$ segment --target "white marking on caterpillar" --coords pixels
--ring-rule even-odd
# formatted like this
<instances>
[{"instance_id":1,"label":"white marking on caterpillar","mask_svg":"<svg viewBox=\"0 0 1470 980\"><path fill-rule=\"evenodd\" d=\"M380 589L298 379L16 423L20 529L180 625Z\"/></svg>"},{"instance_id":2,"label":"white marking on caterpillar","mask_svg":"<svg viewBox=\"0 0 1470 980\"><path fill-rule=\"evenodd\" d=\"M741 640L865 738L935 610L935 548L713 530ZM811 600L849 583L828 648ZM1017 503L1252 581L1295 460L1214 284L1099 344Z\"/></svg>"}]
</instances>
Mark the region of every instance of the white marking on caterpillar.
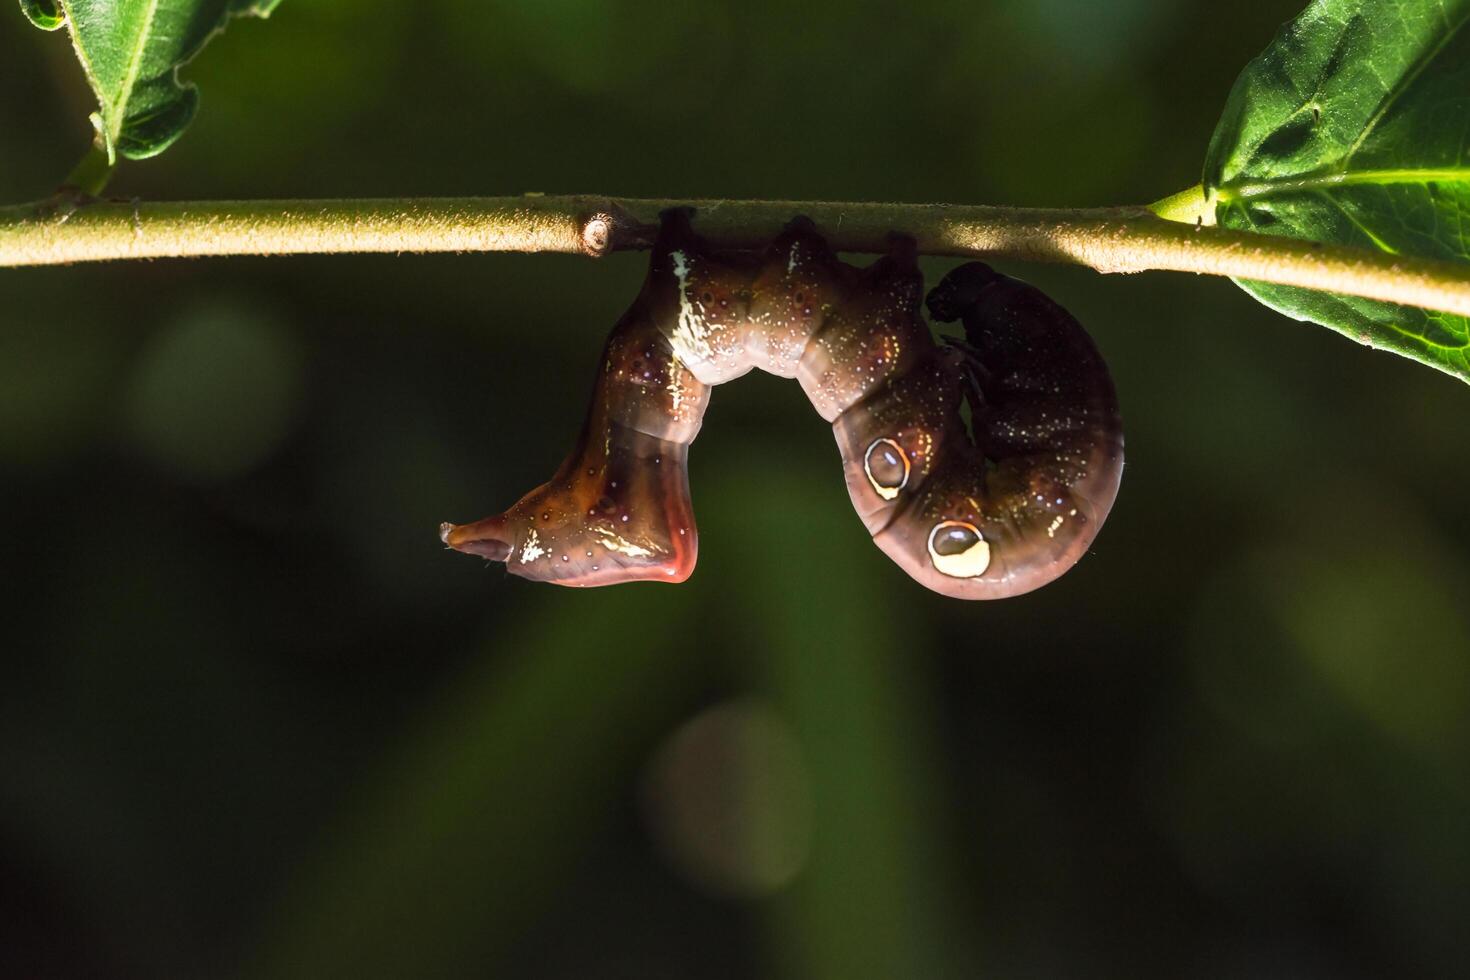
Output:
<instances>
[{"instance_id":1,"label":"white marking on caterpillar","mask_svg":"<svg viewBox=\"0 0 1470 980\"><path fill-rule=\"evenodd\" d=\"M670 338L677 355L693 368L693 363L709 359L712 352L703 322L702 311L696 311L695 305L689 298L689 279L690 267L687 257L683 251L672 251L670 255L678 287L679 307L678 319Z\"/></svg>"},{"instance_id":2,"label":"white marking on caterpillar","mask_svg":"<svg viewBox=\"0 0 1470 980\"><path fill-rule=\"evenodd\" d=\"M957 578L970 578L979 576L985 572L990 562L990 547L977 528L967 522L950 520L941 522L932 527L926 546L934 568L944 575ZM971 535L975 540L961 552L942 554L936 548L936 539L940 533L956 528L963 534Z\"/></svg>"},{"instance_id":3,"label":"white marking on caterpillar","mask_svg":"<svg viewBox=\"0 0 1470 980\"><path fill-rule=\"evenodd\" d=\"M522 564L528 563L536 560L547 554L548 550L540 547L538 535L533 528L529 534L519 559Z\"/></svg>"},{"instance_id":4,"label":"white marking on caterpillar","mask_svg":"<svg viewBox=\"0 0 1470 980\"><path fill-rule=\"evenodd\" d=\"M870 484L882 500L889 501L895 499L906 485L909 479L911 465L907 455L902 448L895 440L888 438L879 438L870 445L863 459L864 472ZM902 476L896 484L885 484L875 477L871 464L873 454L884 447L902 466Z\"/></svg>"},{"instance_id":5,"label":"white marking on caterpillar","mask_svg":"<svg viewBox=\"0 0 1470 980\"><path fill-rule=\"evenodd\" d=\"M652 557L654 552L631 542L609 529L599 528L596 533L602 540L602 544L609 550L614 551L633 558L643 558Z\"/></svg>"}]
</instances>

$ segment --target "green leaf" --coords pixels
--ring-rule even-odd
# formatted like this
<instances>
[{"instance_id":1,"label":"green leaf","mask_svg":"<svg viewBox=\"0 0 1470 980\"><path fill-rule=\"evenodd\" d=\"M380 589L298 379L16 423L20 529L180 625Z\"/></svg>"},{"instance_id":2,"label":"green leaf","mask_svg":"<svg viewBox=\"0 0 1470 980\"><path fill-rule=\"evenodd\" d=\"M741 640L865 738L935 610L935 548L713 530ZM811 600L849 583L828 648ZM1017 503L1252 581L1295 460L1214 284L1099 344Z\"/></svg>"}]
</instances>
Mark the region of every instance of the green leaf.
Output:
<instances>
[{"instance_id":1,"label":"green leaf","mask_svg":"<svg viewBox=\"0 0 1470 980\"><path fill-rule=\"evenodd\" d=\"M281 0L21 0L22 10L36 26L52 31L65 23L69 28L76 53L100 106L92 118L98 141L111 165L119 154L130 159L142 159L163 151L174 142L190 122L197 107L197 89L177 79L178 69L192 59L232 16L268 16Z\"/></svg>"},{"instance_id":2,"label":"green leaf","mask_svg":"<svg viewBox=\"0 0 1470 980\"><path fill-rule=\"evenodd\" d=\"M22 11L35 26L48 31L56 30L66 22L66 16L60 5L58 0L20 0Z\"/></svg>"},{"instance_id":3,"label":"green leaf","mask_svg":"<svg viewBox=\"0 0 1470 980\"><path fill-rule=\"evenodd\" d=\"M1316 0L1247 67L1234 86L1208 152L1203 182L1220 226L1302 239L1349 244L1401 255L1470 262L1470 28L1470 0ZM1394 351L1470 381L1470 324L1466 317L1251 281L1237 282L1267 305L1293 317L1326 325L1366 344Z\"/></svg>"}]
</instances>

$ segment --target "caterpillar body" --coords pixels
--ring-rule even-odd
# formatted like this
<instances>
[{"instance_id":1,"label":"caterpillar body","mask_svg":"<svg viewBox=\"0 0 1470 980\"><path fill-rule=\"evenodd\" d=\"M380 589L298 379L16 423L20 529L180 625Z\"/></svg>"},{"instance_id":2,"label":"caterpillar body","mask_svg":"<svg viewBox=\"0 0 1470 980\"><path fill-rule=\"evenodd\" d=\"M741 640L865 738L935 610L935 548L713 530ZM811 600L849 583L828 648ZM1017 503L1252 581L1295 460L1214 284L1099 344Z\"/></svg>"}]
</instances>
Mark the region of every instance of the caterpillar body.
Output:
<instances>
[{"instance_id":1,"label":"caterpillar body","mask_svg":"<svg viewBox=\"0 0 1470 980\"><path fill-rule=\"evenodd\" d=\"M832 424L853 505L877 545L919 583L942 594L969 599L1008 597L1046 585L1073 565L1092 542L1115 500L1123 462L1123 439L1114 389L1104 362L1079 322L1037 289L974 262L953 269L926 298L935 321L964 323L965 339L936 342L919 310L923 286L912 240L892 235L890 253L863 269L840 262L808 218L794 218L760 257L712 252L692 229L690 209L665 211L643 288L607 340L589 413L573 451L553 477L504 512L467 525L442 524L441 539L452 548L501 562L522 578L591 587L633 580L684 581L694 569L698 542L686 471L687 449L699 431L711 388L756 368L799 381L817 411Z\"/></svg>"}]
</instances>

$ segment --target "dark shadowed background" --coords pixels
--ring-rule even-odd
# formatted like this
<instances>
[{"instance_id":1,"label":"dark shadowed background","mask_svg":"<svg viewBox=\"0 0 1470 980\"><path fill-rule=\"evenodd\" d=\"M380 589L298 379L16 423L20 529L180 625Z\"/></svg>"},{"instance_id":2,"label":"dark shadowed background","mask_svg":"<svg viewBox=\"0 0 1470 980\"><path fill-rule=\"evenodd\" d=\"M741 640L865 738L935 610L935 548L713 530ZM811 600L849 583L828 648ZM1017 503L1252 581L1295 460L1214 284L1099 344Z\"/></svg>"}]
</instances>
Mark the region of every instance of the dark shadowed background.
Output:
<instances>
[{"instance_id":1,"label":"dark shadowed background","mask_svg":"<svg viewBox=\"0 0 1470 980\"><path fill-rule=\"evenodd\" d=\"M440 546L436 526L497 511L552 472L579 426L603 336L639 287L643 256L596 261L560 256L300 257L0 271L0 977L156 977L1451 977L1470 959L1470 452L1470 389L1448 377L1269 312L1225 280L1002 264L1047 290L1086 323L1112 367L1127 424L1128 464L1116 509L1090 555L1056 584L1014 601L972 605L923 592L869 543L848 503L831 434L793 383L756 375L718 390L691 464L702 560L689 583L575 591L530 584ZM1191 185L1234 75L1299 8L1296 0L1230 5L1200 0L1011 0L991 3L757 2L286 0L269 22L239 21L185 72L203 91L197 122L162 158L124 167L109 193L153 199L504 194L523 191L1071 205L1145 202ZM32 28L0 3L0 202L44 197L85 148L90 97L65 38Z\"/></svg>"}]
</instances>

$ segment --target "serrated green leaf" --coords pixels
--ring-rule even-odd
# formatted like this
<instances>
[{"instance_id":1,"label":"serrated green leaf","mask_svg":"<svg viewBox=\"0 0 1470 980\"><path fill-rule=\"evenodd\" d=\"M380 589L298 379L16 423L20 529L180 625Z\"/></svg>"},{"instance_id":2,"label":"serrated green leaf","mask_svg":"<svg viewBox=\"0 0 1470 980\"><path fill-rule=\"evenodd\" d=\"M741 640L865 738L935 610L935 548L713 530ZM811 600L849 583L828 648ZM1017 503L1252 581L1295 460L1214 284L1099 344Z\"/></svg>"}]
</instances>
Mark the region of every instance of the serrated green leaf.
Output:
<instances>
[{"instance_id":1,"label":"serrated green leaf","mask_svg":"<svg viewBox=\"0 0 1470 980\"><path fill-rule=\"evenodd\" d=\"M112 163L118 155L140 160L163 151L176 140L193 117L199 99L195 87L177 79L178 69L199 53L213 35L223 29L232 16L268 16L281 0L21 0L22 9L33 23L47 30L68 25L76 53L100 106L92 118L100 145Z\"/></svg>"},{"instance_id":2,"label":"serrated green leaf","mask_svg":"<svg viewBox=\"0 0 1470 980\"><path fill-rule=\"evenodd\" d=\"M1401 255L1470 262L1470 28L1470 0L1316 0L1296 19L1285 26L1267 50L1249 64L1234 86L1208 152L1203 181L1218 225L1287 237L1355 245ZM1251 281L1238 283L1268 305L1288 315L1326 325L1364 343L1394 351L1470 381L1470 323L1466 317Z\"/></svg>"}]
</instances>

